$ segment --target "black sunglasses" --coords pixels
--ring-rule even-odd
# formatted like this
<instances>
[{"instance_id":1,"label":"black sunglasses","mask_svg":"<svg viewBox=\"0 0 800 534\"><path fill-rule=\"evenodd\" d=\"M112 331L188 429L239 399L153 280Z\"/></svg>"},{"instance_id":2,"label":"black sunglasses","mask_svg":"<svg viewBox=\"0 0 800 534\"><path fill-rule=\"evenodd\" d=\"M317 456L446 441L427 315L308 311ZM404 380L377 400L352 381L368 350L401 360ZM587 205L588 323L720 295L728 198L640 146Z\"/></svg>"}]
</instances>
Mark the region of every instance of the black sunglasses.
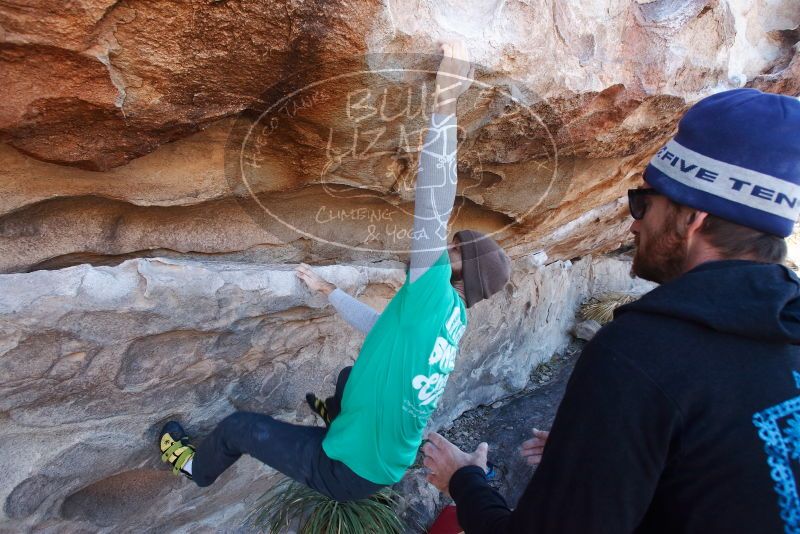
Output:
<instances>
[{"instance_id":1,"label":"black sunglasses","mask_svg":"<svg viewBox=\"0 0 800 534\"><path fill-rule=\"evenodd\" d=\"M647 203L645 197L648 195L659 195L660 193L654 189L651 188L647 189L628 189L628 198L630 214L634 219L639 220L644 217L647 207Z\"/></svg>"}]
</instances>

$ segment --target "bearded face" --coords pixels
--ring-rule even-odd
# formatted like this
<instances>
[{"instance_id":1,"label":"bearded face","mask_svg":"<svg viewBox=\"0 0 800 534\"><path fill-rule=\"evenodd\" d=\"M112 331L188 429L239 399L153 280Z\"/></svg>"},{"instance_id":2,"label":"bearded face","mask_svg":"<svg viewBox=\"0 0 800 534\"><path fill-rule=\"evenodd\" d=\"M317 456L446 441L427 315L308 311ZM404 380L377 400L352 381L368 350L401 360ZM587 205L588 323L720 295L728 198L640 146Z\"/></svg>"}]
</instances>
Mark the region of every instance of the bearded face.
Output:
<instances>
[{"instance_id":1,"label":"bearded face","mask_svg":"<svg viewBox=\"0 0 800 534\"><path fill-rule=\"evenodd\" d=\"M683 273L688 254L688 242L686 234L679 226L679 208L668 201L665 197L654 196L648 199L649 204L643 220L637 221L632 230L635 235L635 243L636 249L632 269L633 274L647 280L661 284L670 281Z\"/></svg>"}]
</instances>

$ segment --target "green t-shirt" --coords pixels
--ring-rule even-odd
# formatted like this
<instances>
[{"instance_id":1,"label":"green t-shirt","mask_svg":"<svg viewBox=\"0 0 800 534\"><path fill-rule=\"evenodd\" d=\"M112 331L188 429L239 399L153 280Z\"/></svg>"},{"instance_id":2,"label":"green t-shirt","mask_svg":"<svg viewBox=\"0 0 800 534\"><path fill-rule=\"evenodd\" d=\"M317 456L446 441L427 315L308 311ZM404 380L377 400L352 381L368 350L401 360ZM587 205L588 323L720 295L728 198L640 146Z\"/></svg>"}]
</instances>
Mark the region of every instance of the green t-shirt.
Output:
<instances>
[{"instance_id":1,"label":"green t-shirt","mask_svg":"<svg viewBox=\"0 0 800 534\"><path fill-rule=\"evenodd\" d=\"M322 444L325 452L330 458L341 461L361 477L377 484L393 484L400 480L415 458L423 436L423 431L443 392L449 373L453 370L459 341L467 323L465 308L461 298L450 283L451 268L446 250L432 267L411 284L408 275L403 286L389 303L367 335L347 382L342 401L342 410L334 420Z\"/></svg>"}]
</instances>

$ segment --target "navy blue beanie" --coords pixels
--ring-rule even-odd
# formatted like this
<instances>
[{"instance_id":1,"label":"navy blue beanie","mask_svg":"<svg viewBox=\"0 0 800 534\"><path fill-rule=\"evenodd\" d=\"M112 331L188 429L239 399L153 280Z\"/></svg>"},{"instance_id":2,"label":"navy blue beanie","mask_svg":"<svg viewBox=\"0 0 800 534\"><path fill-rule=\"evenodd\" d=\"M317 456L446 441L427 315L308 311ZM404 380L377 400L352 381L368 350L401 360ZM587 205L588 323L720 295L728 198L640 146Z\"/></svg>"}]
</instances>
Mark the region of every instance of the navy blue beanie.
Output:
<instances>
[{"instance_id":1,"label":"navy blue beanie","mask_svg":"<svg viewBox=\"0 0 800 534\"><path fill-rule=\"evenodd\" d=\"M741 225L782 237L790 235L800 212L800 100L788 96L765 93L755 89L736 89L715 94L700 101L689 109L679 123L677 135L657 152L646 168L644 177L647 183L674 202L700 210Z\"/></svg>"}]
</instances>

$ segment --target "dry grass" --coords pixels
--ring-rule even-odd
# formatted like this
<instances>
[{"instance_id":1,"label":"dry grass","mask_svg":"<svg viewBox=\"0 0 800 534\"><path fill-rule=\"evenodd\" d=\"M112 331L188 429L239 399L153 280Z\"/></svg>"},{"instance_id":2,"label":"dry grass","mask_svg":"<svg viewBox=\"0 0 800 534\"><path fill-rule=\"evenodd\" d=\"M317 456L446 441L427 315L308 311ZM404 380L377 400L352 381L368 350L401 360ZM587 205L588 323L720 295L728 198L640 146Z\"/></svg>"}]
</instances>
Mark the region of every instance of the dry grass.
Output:
<instances>
[{"instance_id":1,"label":"dry grass","mask_svg":"<svg viewBox=\"0 0 800 534\"><path fill-rule=\"evenodd\" d=\"M589 320L594 320L601 324L606 324L612 320L614 311L621 306L637 300L638 296L625 293L610 292L591 299L590 301L583 305L580 312L583 318Z\"/></svg>"}]
</instances>

